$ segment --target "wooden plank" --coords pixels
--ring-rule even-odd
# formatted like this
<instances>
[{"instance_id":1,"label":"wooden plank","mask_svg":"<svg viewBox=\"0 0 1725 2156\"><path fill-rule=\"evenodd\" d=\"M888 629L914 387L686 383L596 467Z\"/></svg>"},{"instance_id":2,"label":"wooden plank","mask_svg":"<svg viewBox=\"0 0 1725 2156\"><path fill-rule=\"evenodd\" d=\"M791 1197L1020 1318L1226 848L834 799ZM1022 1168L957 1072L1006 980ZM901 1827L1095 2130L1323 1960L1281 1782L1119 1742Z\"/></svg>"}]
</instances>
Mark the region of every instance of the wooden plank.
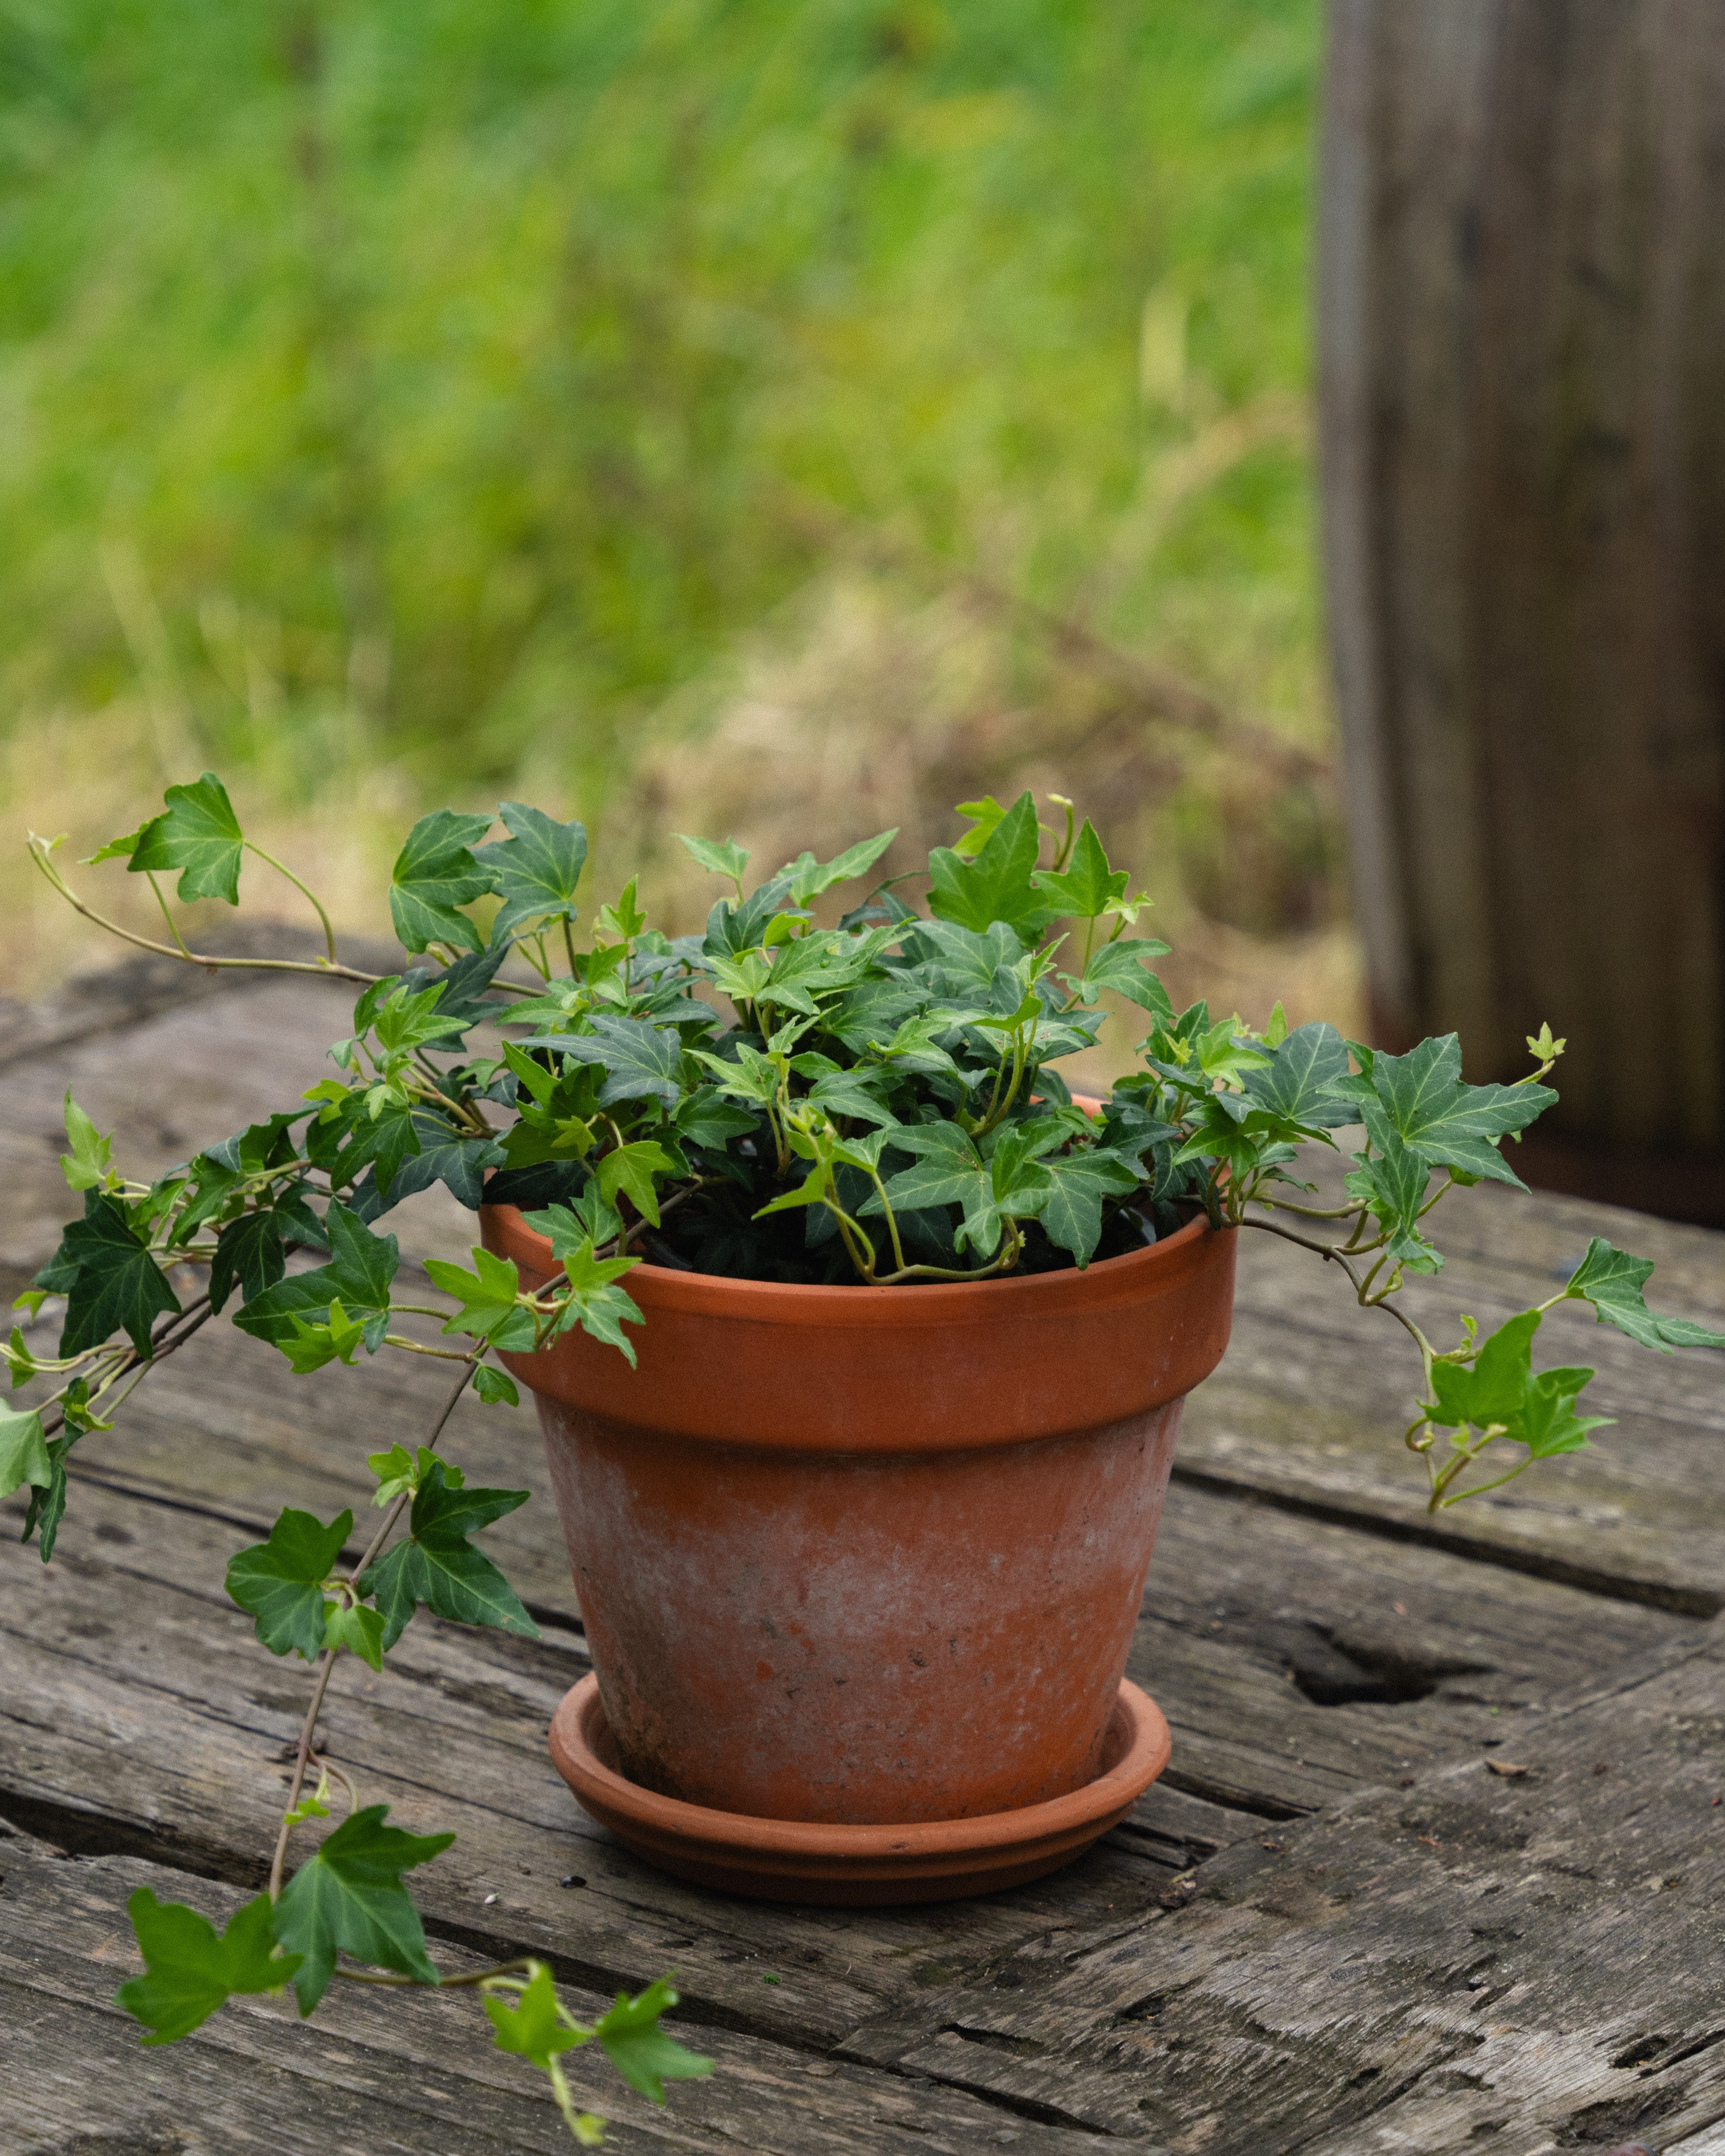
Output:
<instances>
[{"instance_id":1,"label":"wooden plank","mask_svg":"<svg viewBox=\"0 0 1725 2156\"><path fill-rule=\"evenodd\" d=\"M239 2000L172 2049L139 2050L137 2028L111 2004L114 1989L138 1967L123 1902L140 1884L223 1922L243 1897L239 1891L129 1858L66 1861L18 1837L0 1843L7 1922L0 1934L0 2012L8 2032L0 2058L0 2143L19 2156L124 2148L128 2156L245 2156L254 2151L310 2156L362 2148L375 2156L553 2156L572 2146L541 2077L494 2048L476 2000L466 1994L379 1994L338 1983L307 2027L285 2001ZM608 2116L608 2145L625 2152L752 2150L767 2156L924 2156L1021 2147L1075 2156L1108 2146L1102 2136L1028 2123L1013 2105L728 2030L696 2027L679 2015L670 2025L716 2061L711 2080L672 2086L663 2109L632 2095L594 2052L563 2056L578 2102ZM433 1958L449 1974L479 1965L470 1953L434 1942ZM565 1989L572 2010L593 2019L611 2002L605 1994Z\"/></svg>"},{"instance_id":2,"label":"wooden plank","mask_svg":"<svg viewBox=\"0 0 1725 2156\"><path fill-rule=\"evenodd\" d=\"M100 1027L11 1067L0 1115L0 1167L8 1194L0 1240L0 1286L10 1299L53 1252L62 1223L75 1212L57 1164L64 1146L63 1101L68 1088L103 1131L117 1130L116 1158L134 1178L151 1179L198 1150L297 1100L305 1088L332 1073L325 1055L328 1043L347 1031L354 992L349 985L303 977L271 976L239 982L222 975L223 990L174 1001L129 1023ZM473 1218L439 1187L399 1206L387 1223L412 1255L440 1249L463 1251L475 1236ZM207 977L183 966L172 979L196 985Z\"/></svg>"},{"instance_id":3,"label":"wooden plank","mask_svg":"<svg viewBox=\"0 0 1725 2156\"><path fill-rule=\"evenodd\" d=\"M938 2029L901 2011L852 2035L845 2053L1046 2104L1103 2131L1153 2137L1176 2156L1219 2149L1348 2156L1460 2156L1484 2146L1537 2156L1646 2134L1664 2148L1717 2150L1725 2116L1725 1639L1709 1625L1517 1729L1514 1758L1464 1758L1422 1774L1409 1789L1363 1792L1317 1819L1235 1844L1194 1875L1190 1901L1064 1961L1009 1962L938 2000Z\"/></svg>"}]
</instances>

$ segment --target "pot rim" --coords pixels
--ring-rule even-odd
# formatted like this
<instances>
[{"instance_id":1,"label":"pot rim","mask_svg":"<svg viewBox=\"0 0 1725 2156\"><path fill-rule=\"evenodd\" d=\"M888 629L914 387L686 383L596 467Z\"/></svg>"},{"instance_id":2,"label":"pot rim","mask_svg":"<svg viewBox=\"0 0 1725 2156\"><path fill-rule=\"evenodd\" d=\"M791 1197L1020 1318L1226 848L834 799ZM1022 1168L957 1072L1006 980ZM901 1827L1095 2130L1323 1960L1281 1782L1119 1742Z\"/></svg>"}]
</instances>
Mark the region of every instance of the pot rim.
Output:
<instances>
[{"instance_id":1,"label":"pot rim","mask_svg":"<svg viewBox=\"0 0 1725 2156\"><path fill-rule=\"evenodd\" d=\"M1207 1236L1221 1234L1201 1212L1168 1237L1121 1255L1021 1277L881 1286L768 1281L684 1270L638 1260L624 1279L627 1292L647 1294L658 1308L715 1317L767 1317L785 1322L879 1324L891 1306L898 1322L932 1323L978 1317L985 1306L1004 1317L1011 1307L1004 1298L1014 1296L1025 1316L1094 1297L1093 1281L1107 1300L1147 1284L1142 1276L1166 1270L1183 1274ZM519 1207L501 1204L480 1207L534 1268L549 1277L562 1271L549 1239L528 1225Z\"/></svg>"}]
</instances>

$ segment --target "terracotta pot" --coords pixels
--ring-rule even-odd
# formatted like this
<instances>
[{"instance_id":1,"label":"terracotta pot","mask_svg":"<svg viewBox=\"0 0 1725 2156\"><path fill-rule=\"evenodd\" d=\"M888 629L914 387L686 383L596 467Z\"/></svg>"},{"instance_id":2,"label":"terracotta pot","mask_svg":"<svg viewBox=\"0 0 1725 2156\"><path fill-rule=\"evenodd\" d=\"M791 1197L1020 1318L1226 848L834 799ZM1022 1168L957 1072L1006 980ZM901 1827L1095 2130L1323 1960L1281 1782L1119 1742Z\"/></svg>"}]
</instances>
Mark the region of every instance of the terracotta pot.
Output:
<instances>
[{"instance_id":1,"label":"terracotta pot","mask_svg":"<svg viewBox=\"0 0 1725 2156\"><path fill-rule=\"evenodd\" d=\"M1153 1247L1076 1270L1001 1281L886 1288L762 1284L639 1265L626 1281L647 1322L631 1331L639 1368L576 1330L544 1354L503 1358L535 1394L615 1762L635 1785L709 1810L829 1825L905 1824L987 1815L1069 1796L1099 1777L1166 1487L1182 1398L1220 1360L1230 1332L1235 1238L1199 1219ZM536 1286L555 1270L549 1245L507 1206L481 1209L482 1236Z\"/></svg>"}]
</instances>

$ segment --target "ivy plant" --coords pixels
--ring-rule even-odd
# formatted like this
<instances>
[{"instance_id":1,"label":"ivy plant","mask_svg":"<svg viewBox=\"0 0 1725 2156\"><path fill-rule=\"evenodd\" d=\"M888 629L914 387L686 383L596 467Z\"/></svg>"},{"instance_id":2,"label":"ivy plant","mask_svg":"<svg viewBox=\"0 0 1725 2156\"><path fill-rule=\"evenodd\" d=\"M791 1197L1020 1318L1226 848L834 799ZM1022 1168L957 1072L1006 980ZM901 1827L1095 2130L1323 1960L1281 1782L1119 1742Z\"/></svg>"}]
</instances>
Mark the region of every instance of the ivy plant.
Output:
<instances>
[{"instance_id":1,"label":"ivy plant","mask_svg":"<svg viewBox=\"0 0 1725 2156\"><path fill-rule=\"evenodd\" d=\"M1471 1317L1440 1347L1399 1302L1406 1282L1441 1267L1429 1217L1456 1186L1520 1182L1502 1150L1558 1098L1545 1083L1565 1045L1542 1025L1517 1083L1468 1085L1453 1034L1395 1056L1276 1012L1261 1031L1199 1002L1177 1011L1153 965L1168 947L1136 931L1147 904L1068 801L1050 829L1030 796L963 803L964 833L913 875L878 876L892 831L822 861L807 851L751 885L749 854L733 841L681 840L721 887L701 931L674 937L650 927L631 881L577 935L586 833L525 803L422 817L394 862L388 901L405 963L381 978L341 963L326 912L293 872L247 839L220 780L168 788L162 812L93 856L149 879L168 940L121 930L74 889L49 840L31 839L36 865L68 904L131 943L195 964L314 973L356 988L351 1031L331 1047L331 1074L300 1098L146 1185L126 1179L105 1137L69 1096L64 1175L84 1206L21 1304L61 1309L58 1353L41 1358L15 1327L7 1352L14 1387L33 1383L37 1404L0 1410L0 1495L28 1489L23 1534L50 1558L67 1508L69 1457L154 1367L221 1314L305 1372L390 1351L445 1360L454 1383L423 1445L372 1455L379 1518L372 1532L292 1510L229 1565L226 1586L268 1651L311 1665L310 1694L264 1892L218 1933L196 1912L136 1895L131 1912L147 1970L119 1994L158 2043L186 2035L231 1995L290 1986L308 2015L334 1979L478 1989L499 2044L547 2073L576 2139L594 2142L600 2124L573 2105L559 2060L592 2040L641 2093L709 2067L659 2028L675 1995L660 1981L587 2027L560 2005L546 1966L531 1959L439 1980L406 1880L450 1840L401 1830L314 1742L320 1705L345 1656L380 1669L417 1612L531 1635L533 1622L477 1537L526 1493L472 1488L438 1445L460 1394L516 1404L502 1356L533 1355L576 1327L633 1363L640 1313L624 1282L639 1263L748 1279L888 1286L994 1280L1125 1256L1197 1219L1282 1235L1332 1265L1363 1307L1389 1310L1417 1351L1420 1390L1406 1434L1436 1512L1588 1443L1587 1367L1533 1367L1543 1320L1571 1301L1654 1351L1725 1344L1725 1335L1647 1308L1648 1264L1598 1239L1557 1292L1484 1336ZM511 1203L548 1239L558 1270L537 1288L483 1247L425 1265L437 1303L403 1296L390 1209L435 1183L465 1207ZM177 899L238 901L249 856L290 880L316 908L324 949L299 961L193 952L161 879L178 873ZM1137 1015L1139 1063L1098 1107L1075 1103L1060 1065L1098 1040L1106 991ZM1343 1204L1322 1206L1301 1173L1308 1148L1348 1147ZM340 1802L347 1815L290 1871L294 1841Z\"/></svg>"}]
</instances>

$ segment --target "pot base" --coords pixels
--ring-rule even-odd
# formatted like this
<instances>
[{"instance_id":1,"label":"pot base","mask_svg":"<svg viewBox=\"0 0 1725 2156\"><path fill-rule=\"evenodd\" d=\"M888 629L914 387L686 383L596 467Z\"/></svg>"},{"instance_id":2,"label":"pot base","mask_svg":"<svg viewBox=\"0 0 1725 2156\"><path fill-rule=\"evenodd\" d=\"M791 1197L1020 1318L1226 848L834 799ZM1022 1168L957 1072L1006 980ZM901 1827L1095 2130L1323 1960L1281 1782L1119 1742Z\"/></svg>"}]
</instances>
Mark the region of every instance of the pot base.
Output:
<instances>
[{"instance_id":1,"label":"pot base","mask_svg":"<svg viewBox=\"0 0 1725 2156\"><path fill-rule=\"evenodd\" d=\"M1122 1679L1097 1779L1068 1795L1015 1810L907 1825L830 1825L729 1813L682 1802L639 1787L622 1775L593 1675L569 1691L557 1710L549 1735L552 1761L585 1810L636 1855L674 1876L723 1892L788 1903L836 1906L895 1905L963 1898L1025 1884L1073 1861L1121 1819L1167 1765L1172 1745L1168 1726L1153 1699Z\"/></svg>"}]
</instances>

